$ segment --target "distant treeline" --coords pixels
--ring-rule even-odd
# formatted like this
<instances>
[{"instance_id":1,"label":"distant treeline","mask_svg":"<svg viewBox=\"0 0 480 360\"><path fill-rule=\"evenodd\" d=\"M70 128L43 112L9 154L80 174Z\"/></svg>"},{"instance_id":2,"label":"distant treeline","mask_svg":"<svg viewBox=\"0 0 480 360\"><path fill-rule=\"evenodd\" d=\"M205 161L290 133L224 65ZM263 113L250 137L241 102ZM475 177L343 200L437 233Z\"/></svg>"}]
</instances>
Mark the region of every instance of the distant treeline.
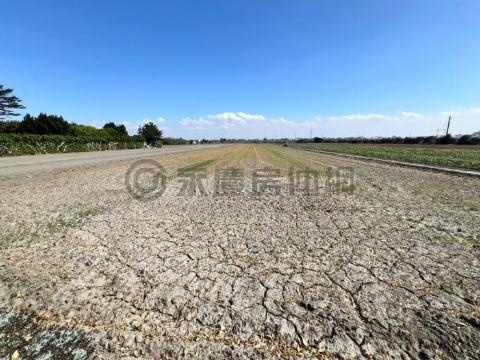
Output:
<instances>
[{"instance_id":1,"label":"distant treeline","mask_svg":"<svg viewBox=\"0 0 480 360\"><path fill-rule=\"evenodd\" d=\"M191 141L181 138L175 138L167 137L162 139L162 143L165 145L181 145L190 144L191 142Z\"/></svg>"},{"instance_id":2,"label":"distant treeline","mask_svg":"<svg viewBox=\"0 0 480 360\"><path fill-rule=\"evenodd\" d=\"M265 138L261 139L242 139L222 138L219 140L202 140L199 142L242 143L260 143L264 142L273 143L284 143L288 142L307 143L346 143L385 144L419 144L446 145L450 144L467 145L480 145L480 131L473 134L467 135L461 135L453 136L449 135L443 136L429 136L407 137L379 137L375 138L357 137L335 137L337 138L327 137L299 138L295 139L288 138L272 139Z\"/></svg>"},{"instance_id":3,"label":"distant treeline","mask_svg":"<svg viewBox=\"0 0 480 360\"><path fill-rule=\"evenodd\" d=\"M295 141L299 143L306 143L310 142L319 143L325 142L332 143L354 143L377 144L419 144L446 145L450 144L467 145L480 145L480 132L468 135L450 136L452 135L438 136L429 136L407 137L393 137L371 138L357 137L335 138L324 138L318 137L310 138L296 139Z\"/></svg>"}]
</instances>

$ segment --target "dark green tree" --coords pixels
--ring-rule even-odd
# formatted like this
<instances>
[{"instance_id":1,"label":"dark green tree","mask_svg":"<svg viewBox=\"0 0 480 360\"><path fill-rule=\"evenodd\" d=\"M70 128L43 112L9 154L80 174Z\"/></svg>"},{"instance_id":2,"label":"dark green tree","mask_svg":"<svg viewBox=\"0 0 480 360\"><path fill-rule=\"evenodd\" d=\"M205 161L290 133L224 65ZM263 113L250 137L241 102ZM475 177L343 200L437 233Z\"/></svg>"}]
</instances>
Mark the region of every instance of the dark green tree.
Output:
<instances>
[{"instance_id":1,"label":"dark green tree","mask_svg":"<svg viewBox=\"0 0 480 360\"><path fill-rule=\"evenodd\" d=\"M19 126L19 132L23 133L45 135L69 135L72 131L71 126L62 116L50 115L40 113L36 118L27 113Z\"/></svg>"},{"instance_id":2,"label":"dark green tree","mask_svg":"<svg viewBox=\"0 0 480 360\"><path fill-rule=\"evenodd\" d=\"M3 85L0 85L0 119L3 119L9 116L16 116L20 115L13 110L19 109L23 109L25 106L21 105L21 100L15 96L11 95L14 89L4 89Z\"/></svg>"},{"instance_id":3,"label":"dark green tree","mask_svg":"<svg viewBox=\"0 0 480 360\"><path fill-rule=\"evenodd\" d=\"M155 145L156 142L161 140L162 136L162 132L153 122L149 122L139 127L138 132L138 133L144 140L147 144L151 145Z\"/></svg>"},{"instance_id":4,"label":"dark green tree","mask_svg":"<svg viewBox=\"0 0 480 360\"><path fill-rule=\"evenodd\" d=\"M6 120L8 121L0 121L0 133L17 133L19 132L18 128L19 129L20 122L18 121L12 121Z\"/></svg>"},{"instance_id":5,"label":"dark green tree","mask_svg":"<svg viewBox=\"0 0 480 360\"><path fill-rule=\"evenodd\" d=\"M107 130L107 131L110 135L124 137L128 136L128 133L126 129L125 125L121 124L122 125L116 125L115 123L111 122L109 122L104 125L103 129Z\"/></svg>"},{"instance_id":6,"label":"dark green tree","mask_svg":"<svg viewBox=\"0 0 480 360\"><path fill-rule=\"evenodd\" d=\"M455 139L449 134L446 134L446 135L439 138L438 139L438 144L442 144L442 145L455 143Z\"/></svg>"}]
</instances>

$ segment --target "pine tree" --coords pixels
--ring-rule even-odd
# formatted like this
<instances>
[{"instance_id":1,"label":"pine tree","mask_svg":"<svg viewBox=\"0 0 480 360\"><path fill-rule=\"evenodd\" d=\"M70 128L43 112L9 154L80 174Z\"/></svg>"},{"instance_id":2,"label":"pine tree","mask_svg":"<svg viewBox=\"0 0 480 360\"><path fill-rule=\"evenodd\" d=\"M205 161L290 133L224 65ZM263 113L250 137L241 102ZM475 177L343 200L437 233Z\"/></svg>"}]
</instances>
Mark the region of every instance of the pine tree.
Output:
<instances>
[{"instance_id":1,"label":"pine tree","mask_svg":"<svg viewBox=\"0 0 480 360\"><path fill-rule=\"evenodd\" d=\"M153 122L149 122L139 127L138 132L139 135L150 145L154 145L156 141L157 141L161 140L162 136L162 132Z\"/></svg>"},{"instance_id":2,"label":"pine tree","mask_svg":"<svg viewBox=\"0 0 480 360\"><path fill-rule=\"evenodd\" d=\"M3 85L0 85L0 119L3 119L9 116L16 116L20 115L12 110L18 109L22 109L25 107L21 104L21 100L11 94L13 91L13 89L4 89Z\"/></svg>"}]
</instances>

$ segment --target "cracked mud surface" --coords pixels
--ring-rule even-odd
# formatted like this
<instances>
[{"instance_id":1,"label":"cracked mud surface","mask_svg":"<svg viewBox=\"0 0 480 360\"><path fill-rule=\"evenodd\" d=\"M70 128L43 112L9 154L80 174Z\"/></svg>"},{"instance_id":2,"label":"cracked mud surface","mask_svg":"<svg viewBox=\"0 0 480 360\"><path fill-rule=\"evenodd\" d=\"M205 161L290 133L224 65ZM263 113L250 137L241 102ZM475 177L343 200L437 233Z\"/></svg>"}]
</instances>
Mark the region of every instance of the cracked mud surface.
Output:
<instances>
[{"instance_id":1,"label":"cracked mud surface","mask_svg":"<svg viewBox=\"0 0 480 360\"><path fill-rule=\"evenodd\" d=\"M478 359L480 355L480 180L378 164L270 146L238 145L156 158L171 174L166 192L156 200L142 203L129 197L123 178L129 164L124 163L30 178L11 178L1 181L0 312L5 313L27 313L47 319L52 325L72 327L93 337L93 357L105 359L130 358L201 358L224 359L236 358L453 359ZM285 175L291 166L319 170L321 193L315 196L302 193L288 194L286 177L281 178L282 194L252 192L251 171L269 166L279 168ZM212 196L215 167L236 166L245 170L245 187L241 196ZM205 195L176 196L181 186L175 175L177 167L206 163ZM354 192L326 190L326 168L351 167L355 173ZM0 352L0 358L12 355Z\"/></svg>"}]
</instances>

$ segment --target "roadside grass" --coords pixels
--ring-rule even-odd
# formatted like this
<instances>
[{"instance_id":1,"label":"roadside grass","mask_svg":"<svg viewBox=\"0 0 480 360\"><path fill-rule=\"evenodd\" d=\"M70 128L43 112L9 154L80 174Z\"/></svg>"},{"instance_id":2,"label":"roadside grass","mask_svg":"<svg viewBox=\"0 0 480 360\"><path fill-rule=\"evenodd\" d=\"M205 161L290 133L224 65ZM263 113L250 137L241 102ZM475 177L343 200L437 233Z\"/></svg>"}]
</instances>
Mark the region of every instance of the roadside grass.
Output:
<instances>
[{"instance_id":1,"label":"roadside grass","mask_svg":"<svg viewBox=\"0 0 480 360\"><path fill-rule=\"evenodd\" d=\"M471 170L480 170L480 150L468 149L449 149L418 147L411 147L375 145L342 144L322 143L309 143L307 144L295 144L290 146L293 148L315 150L355 155L420 164L431 165L462 169Z\"/></svg>"}]
</instances>

